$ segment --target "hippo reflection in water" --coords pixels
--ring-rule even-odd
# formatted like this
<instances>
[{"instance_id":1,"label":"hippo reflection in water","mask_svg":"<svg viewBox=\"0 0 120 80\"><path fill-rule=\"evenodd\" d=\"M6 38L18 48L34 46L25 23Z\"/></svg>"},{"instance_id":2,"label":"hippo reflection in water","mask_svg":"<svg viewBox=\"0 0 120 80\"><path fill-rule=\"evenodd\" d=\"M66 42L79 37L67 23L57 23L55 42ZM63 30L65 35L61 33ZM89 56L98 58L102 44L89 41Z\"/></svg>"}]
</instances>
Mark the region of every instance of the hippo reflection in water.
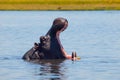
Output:
<instances>
[{"instance_id":1,"label":"hippo reflection in water","mask_svg":"<svg viewBox=\"0 0 120 80\"><path fill-rule=\"evenodd\" d=\"M62 45L61 44L59 37L60 33L60 32L64 31L67 27L68 25L68 21L64 18L57 18L53 21L53 25L52 26L45 36L41 36L40 39L40 43L34 43L34 47L33 47L27 52L26 52L22 58L25 60L29 61L32 60L48 59L75 59L76 57L76 52L73 52L72 55L68 55L65 51Z\"/></svg>"}]
</instances>

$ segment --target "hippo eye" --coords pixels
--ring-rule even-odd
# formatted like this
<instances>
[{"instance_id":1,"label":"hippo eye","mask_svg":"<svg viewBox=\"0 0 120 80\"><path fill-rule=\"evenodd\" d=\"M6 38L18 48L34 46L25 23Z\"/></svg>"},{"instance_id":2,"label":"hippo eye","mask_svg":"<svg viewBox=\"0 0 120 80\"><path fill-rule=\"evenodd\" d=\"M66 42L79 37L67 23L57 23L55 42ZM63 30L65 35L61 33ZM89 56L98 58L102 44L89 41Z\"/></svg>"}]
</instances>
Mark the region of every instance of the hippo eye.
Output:
<instances>
[{"instance_id":1,"label":"hippo eye","mask_svg":"<svg viewBox=\"0 0 120 80\"><path fill-rule=\"evenodd\" d=\"M41 44L45 39L44 36L41 36L40 39Z\"/></svg>"},{"instance_id":2,"label":"hippo eye","mask_svg":"<svg viewBox=\"0 0 120 80\"><path fill-rule=\"evenodd\" d=\"M48 37L44 36L44 40L48 39L46 38Z\"/></svg>"}]
</instances>

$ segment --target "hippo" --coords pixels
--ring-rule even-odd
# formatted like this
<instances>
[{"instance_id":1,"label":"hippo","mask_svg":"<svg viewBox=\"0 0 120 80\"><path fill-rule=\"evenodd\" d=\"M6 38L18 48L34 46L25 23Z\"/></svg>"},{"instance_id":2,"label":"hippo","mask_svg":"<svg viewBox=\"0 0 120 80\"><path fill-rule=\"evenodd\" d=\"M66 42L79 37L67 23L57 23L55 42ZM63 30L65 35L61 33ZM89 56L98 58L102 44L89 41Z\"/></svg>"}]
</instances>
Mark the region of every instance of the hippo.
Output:
<instances>
[{"instance_id":1,"label":"hippo","mask_svg":"<svg viewBox=\"0 0 120 80\"><path fill-rule=\"evenodd\" d=\"M60 33L64 31L68 26L68 22L67 19L60 17L58 18L56 18L53 22L52 26L49 30L45 36L41 36L40 38L40 42L38 43L34 43L34 46L23 55L22 59L29 61L31 60L35 60L48 59L75 59L76 57L76 52L72 52L72 55L68 55L64 48L63 47L60 41L59 37Z\"/></svg>"}]
</instances>

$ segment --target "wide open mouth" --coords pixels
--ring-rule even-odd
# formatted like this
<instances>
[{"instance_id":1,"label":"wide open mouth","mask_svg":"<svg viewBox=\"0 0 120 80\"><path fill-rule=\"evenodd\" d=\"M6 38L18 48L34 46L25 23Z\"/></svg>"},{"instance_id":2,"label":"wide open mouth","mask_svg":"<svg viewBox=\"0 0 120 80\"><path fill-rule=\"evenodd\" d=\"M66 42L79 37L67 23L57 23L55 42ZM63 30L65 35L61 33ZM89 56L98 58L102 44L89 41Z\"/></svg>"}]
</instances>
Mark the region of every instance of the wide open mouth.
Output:
<instances>
[{"instance_id":1,"label":"wide open mouth","mask_svg":"<svg viewBox=\"0 0 120 80\"><path fill-rule=\"evenodd\" d=\"M62 32L68 27L65 27L61 29L61 33Z\"/></svg>"},{"instance_id":2,"label":"wide open mouth","mask_svg":"<svg viewBox=\"0 0 120 80\"><path fill-rule=\"evenodd\" d=\"M59 31L62 32L67 28L68 24L69 23L65 23L64 27Z\"/></svg>"}]
</instances>

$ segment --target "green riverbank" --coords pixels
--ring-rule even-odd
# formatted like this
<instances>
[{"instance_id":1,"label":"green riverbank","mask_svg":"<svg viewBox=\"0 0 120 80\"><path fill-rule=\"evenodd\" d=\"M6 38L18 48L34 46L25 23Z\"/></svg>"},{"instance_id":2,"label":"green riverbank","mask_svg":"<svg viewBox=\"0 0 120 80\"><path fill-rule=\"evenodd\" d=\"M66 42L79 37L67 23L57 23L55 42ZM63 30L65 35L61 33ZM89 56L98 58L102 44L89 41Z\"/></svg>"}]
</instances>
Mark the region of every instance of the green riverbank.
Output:
<instances>
[{"instance_id":1,"label":"green riverbank","mask_svg":"<svg viewBox=\"0 0 120 80\"><path fill-rule=\"evenodd\" d=\"M0 10L120 10L120 0L0 0Z\"/></svg>"}]
</instances>

